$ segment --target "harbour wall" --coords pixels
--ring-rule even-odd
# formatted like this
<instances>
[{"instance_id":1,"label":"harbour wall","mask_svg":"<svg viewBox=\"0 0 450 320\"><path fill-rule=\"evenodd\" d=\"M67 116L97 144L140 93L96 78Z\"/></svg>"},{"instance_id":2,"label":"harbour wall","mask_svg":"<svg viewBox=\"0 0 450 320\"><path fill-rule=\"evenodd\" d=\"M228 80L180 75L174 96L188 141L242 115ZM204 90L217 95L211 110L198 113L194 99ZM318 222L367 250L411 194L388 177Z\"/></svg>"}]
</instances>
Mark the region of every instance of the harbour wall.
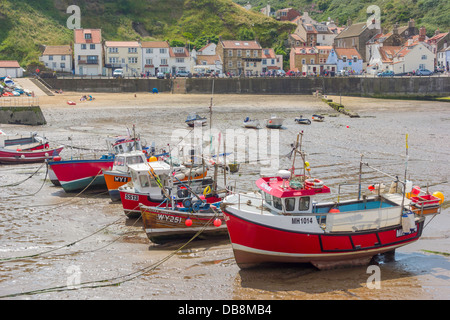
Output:
<instances>
[{"instance_id":1,"label":"harbour wall","mask_svg":"<svg viewBox=\"0 0 450 320\"><path fill-rule=\"evenodd\" d=\"M152 92L154 87L160 92L169 93L173 92L180 93L180 84L182 84L181 92L185 93L208 94L214 93L221 94L272 94L277 95L292 94L309 95L317 91L325 95L344 95L370 97L393 97L406 98L411 97L446 96L450 95L450 77L405 77L385 78L363 77L334 77L328 78L324 77L310 78L242 78L238 77L230 78L206 78L150 79L83 79L79 78L51 79L45 80L53 89L86 93L93 92Z\"/></svg>"},{"instance_id":2,"label":"harbour wall","mask_svg":"<svg viewBox=\"0 0 450 320\"><path fill-rule=\"evenodd\" d=\"M30 125L34 126L39 125L45 125L46 121L41 109L39 106L12 106L8 107L2 106L0 109L0 124L11 124Z\"/></svg>"}]
</instances>

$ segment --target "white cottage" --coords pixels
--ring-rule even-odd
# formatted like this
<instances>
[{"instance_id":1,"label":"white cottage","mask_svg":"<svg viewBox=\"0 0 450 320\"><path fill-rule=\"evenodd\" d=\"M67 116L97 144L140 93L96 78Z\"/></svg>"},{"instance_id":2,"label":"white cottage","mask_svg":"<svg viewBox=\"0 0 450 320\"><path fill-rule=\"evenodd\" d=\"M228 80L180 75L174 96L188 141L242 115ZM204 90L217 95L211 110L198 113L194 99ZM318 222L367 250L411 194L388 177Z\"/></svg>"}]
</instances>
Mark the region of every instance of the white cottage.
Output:
<instances>
[{"instance_id":1,"label":"white cottage","mask_svg":"<svg viewBox=\"0 0 450 320\"><path fill-rule=\"evenodd\" d=\"M7 61L0 61L0 77L5 77L18 78L23 77L23 69L22 69L17 61L11 61L5 60Z\"/></svg>"},{"instance_id":2,"label":"white cottage","mask_svg":"<svg viewBox=\"0 0 450 320\"><path fill-rule=\"evenodd\" d=\"M169 48L170 48L168 41L150 41L148 42L143 42L141 43L143 71L146 75L151 76L156 76L158 72L166 73L170 72L169 62L170 58Z\"/></svg>"},{"instance_id":3,"label":"white cottage","mask_svg":"<svg viewBox=\"0 0 450 320\"><path fill-rule=\"evenodd\" d=\"M69 45L64 45L60 46L46 46L42 55L39 60L44 64L46 68L58 72L72 72L73 68L73 56L72 47Z\"/></svg>"},{"instance_id":4,"label":"white cottage","mask_svg":"<svg viewBox=\"0 0 450 320\"><path fill-rule=\"evenodd\" d=\"M74 62L75 66L74 71L76 75L84 76L99 75L103 75L103 51L101 29L74 29Z\"/></svg>"}]
</instances>

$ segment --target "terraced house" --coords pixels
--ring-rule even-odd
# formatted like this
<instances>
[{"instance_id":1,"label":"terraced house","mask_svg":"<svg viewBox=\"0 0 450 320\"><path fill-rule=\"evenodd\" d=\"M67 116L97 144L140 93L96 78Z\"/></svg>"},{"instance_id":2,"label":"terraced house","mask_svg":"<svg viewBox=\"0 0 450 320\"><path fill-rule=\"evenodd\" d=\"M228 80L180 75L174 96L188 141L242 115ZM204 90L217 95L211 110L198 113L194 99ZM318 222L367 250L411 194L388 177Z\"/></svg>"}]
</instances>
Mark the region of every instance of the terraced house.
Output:
<instances>
[{"instance_id":1,"label":"terraced house","mask_svg":"<svg viewBox=\"0 0 450 320\"><path fill-rule=\"evenodd\" d=\"M120 68L123 70L123 76L138 76L142 73L141 52L141 45L136 41L106 41L104 45L105 59L105 66L107 75L111 76L114 70Z\"/></svg>"},{"instance_id":2,"label":"terraced house","mask_svg":"<svg viewBox=\"0 0 450 320\"><path fill-rule=\"evenodd\" d=\"M262 46L256 41L226 40L222 40L220 39L216 49L217 54L218 54L223 62L223 68L225 74L239 75L243 74L254 75L262 73Z\"/></svg>"},{"instance_id":3,"label":"terraced house","mask_svg":"<svg viewBox=\"0 0 450 320\"><path fill-rule=\"evenodd\" d=\"M45 67L51 70L59 72L68 72L66 73L72 72L73 61L72 48L70 45L64 45L60 46L46 46L40 58L40 62L44 63Z\"/></svg>"},{"instance_id":4,"label":"terraced house","mask_svg":"<svg viewBox=\"0 0 450 320\"><path fill-rule=\"evenodd\" d=\"M148 73L149 76L156 76L158 72L167 73L171 71L169 67L170 53L169 51L170 47L168 41L151 41L147 42L141 42L142 55L143 71L146 75Z\"/></svg>"},{"instance_id":5,"label":"terraced house","mask_svg":"<svg viewBox=\"0 0 450 320\"><path fill-rule=\"evenodd\" d=\"M74 70L76 75L86 76L95 75L103 75L103 50L101 29L74 29L74 58L75 68Z\"/></svg>"}]
</instances>

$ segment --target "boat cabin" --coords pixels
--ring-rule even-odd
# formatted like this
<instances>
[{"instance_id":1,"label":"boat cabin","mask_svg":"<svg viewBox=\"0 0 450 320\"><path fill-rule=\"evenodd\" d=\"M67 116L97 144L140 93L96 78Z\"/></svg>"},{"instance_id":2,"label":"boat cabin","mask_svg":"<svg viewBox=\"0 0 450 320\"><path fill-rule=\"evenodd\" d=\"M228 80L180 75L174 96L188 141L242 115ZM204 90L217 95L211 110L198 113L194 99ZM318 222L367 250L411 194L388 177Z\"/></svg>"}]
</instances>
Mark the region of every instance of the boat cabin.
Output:
<instances>
[{"instance_id":1,"label":"boat cabin","mask_svg":"<svg viewBox=\"0 0 450 320\"><path fill-rule=\"evenodd\" d=\"M153 169L154 172L158 177L162 186L168 186L169 178L171 170L170 166L166 163L162 161L154 161L156 162L132 164L128 166L135 191L139 193L146 193L157 196L161 196L161 189L159 183L152 174L148 173Z\"/></svg>"},{"instance_id":2,"label":"boat cabin","mask_svg":"<svg viewBox=\"0 0 450 320\"><path fill-rule=\"evenodd\" d=\"M106 139L108 150L109 152L114 154L127 153L133 151L141 150L143 149L139 138L134 138L127 136L120 137L122 136L118 137L114 137L108 138Z\"/></svg>"},{"instance_id":3,"label":"boat cabin","mask_svg":"<svg viewBox=\"0 0 450 320\"><path fill-rule=\"evenodd\" d=\"M263 177L256 181L256 185L261 191L264 201L264 207L276 213L291 215L308 213L312 213L312 197L319 193L330 193L330 189L319 180L308 182L300 182L301 176L296 176L290 180L284 177L278 177Z\"/></svg>"},{"instance_id":4,"label":"boat cabin","mask_svg":"<svg viewBox=\"0 0 450 320\"><path fill-rule=\"evenodd\" d=\"M128 153L124 153L118 154L115 158L113 166L113 171L126 172L128 171L128 167L129 165L145 163L147 162L147 159L144 153L140 151L133 151L135 152Z\"/></svg>"}]
</instances>

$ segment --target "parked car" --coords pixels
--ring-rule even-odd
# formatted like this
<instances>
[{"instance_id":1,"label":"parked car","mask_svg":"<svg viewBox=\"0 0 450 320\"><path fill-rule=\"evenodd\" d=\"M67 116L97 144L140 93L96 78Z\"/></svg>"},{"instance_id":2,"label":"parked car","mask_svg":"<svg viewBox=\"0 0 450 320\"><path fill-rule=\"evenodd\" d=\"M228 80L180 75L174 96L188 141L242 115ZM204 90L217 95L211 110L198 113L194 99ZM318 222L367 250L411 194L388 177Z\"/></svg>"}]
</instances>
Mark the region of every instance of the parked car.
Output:
<instances>
[{"instance_id":1,"label":"parked car","mask_svg":"<svg viewBox=\"0 0 450 320\"><path fill-rule=\"evenodd\" d=\"M384 71L382 72L377 74L378 77L391 77L395 75L393 71Z\"/></svg>"},{"instance_id":2,"label":"parked car","mask_svg":"<svg viewBox=\"0 0 450 320\"><path fill-rule=\"evenodd\" d=\"M433 72L429 70L425 69L418 69L415 74L418 76L429 76L433 74Z\"/></svg>"},{"instance_id":3,"label":"parked car","mask_svg":"<svg viewBox=\"0 0 450 320\"><path fill-rule=\"evenodd\" d=\"M337 71L336 75L339 76L347 76L348 74L349 73L345 70L341 70Z\"/></svg>"},{"instance_id":4,"label":"parked car","mask_svg":"<svg viewBox=\"0 0 450 320\"><path fill-rule=\"evenodd\" d=\"M187 77L191 74L187 71L181 70L179 71L177 71L176 74L177 77Z\"/></svg>"},{"instance_id":5,"label":"parked car","mask_svg":"<svg viewBox=\"0 0 450 320\"><path fill-rule=\"evenodd\" d=\"M162 72L158 72L156 76L158 80L159 79L164 79L164 73Z\"/></svg>"},{"instance_id":6,"label":"parked car","mask_svg":"<svg viewBox=\"0 0 450 320\"><path fill-rule=\"evenodd\" d=\"M123 69L115 69L113 72L113 77L116 78L123 78Z\"/></svg>"},{"instance_id":7,"label":"parked car","mask_svg":"<svg viewBox=\"0 0 450 320\"><path fill-rule=\"evenodd\" d=\"M296 75L295 71L291 70L290 70L286 72L286 75L289 76L295 76Z\"/></svg>"}]
</instances>

